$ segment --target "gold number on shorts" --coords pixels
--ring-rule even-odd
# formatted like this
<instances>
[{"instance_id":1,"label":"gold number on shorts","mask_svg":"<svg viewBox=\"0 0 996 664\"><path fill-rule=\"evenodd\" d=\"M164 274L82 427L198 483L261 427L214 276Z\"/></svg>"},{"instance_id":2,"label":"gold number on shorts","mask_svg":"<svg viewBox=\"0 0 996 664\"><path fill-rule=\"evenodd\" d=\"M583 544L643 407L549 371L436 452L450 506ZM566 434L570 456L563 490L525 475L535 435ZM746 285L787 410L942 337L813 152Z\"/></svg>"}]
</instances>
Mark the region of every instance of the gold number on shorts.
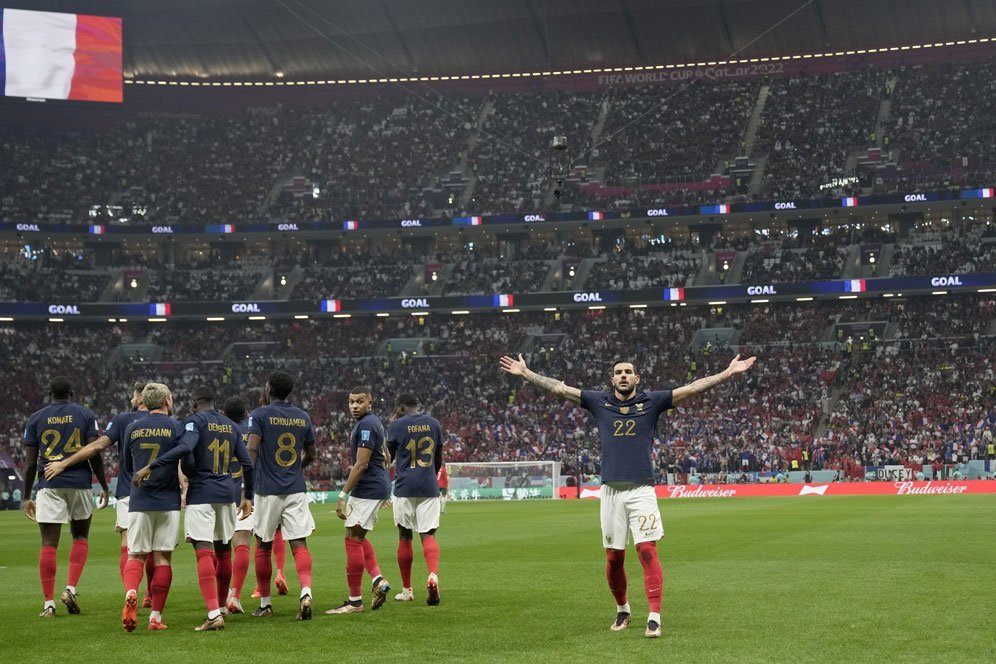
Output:
<instances>
[{"instance_id":1,"label":"gold number on shorts","mask_svg":"<svg viewBox=\"0 0 996 664\"><path fill-rule=\"evenodd\" d=\"M422 467L431 467L433 464L435 444L435 440L430 436L424 436L416 441L413 437L406 444L406 448L409 452L411 457L410 468Z\"/></svg>"},{"instance_id":2,"label":"gold number on shorts","mask_svg":"<svg viewBox=\"0 0 996 664\"><path fill-rule=\"evenodd\" d=\"M280 435L277 439L277 448L275 452L275 462L282 467L289 467L294 465L297 460L298 454L296 448L296 439L294 435L288 432Z\"/></svg>"},{"instance_id":3,"label":"gold number on shorts","mask_svg":"<svg viewBox=\"0 0 996 664\"><path fill-rule=\"evenodd\" d=\"M65 456L62 453L56 454L55 449L61 441L61 434L59 430L47 429L41 435L41 441L45 448L43 454L43 458L47 461L56 461L61 459Z\"/></svg>"},{"instance_id":4,"label":"gold number on shorts","mask_svg":"<svg viewBox=\"0 0 996 664\"><path fill-rule=\"evenodd\" d=\"M640 532L650 532L656 530L657 526L657 515L641 515L637 517L640 524L639 528Z\"/></svg>"},{"instance_id":5,"label":"gold number on shorts","mask_svg":"<svg viewBox=\"0 0 996 664\"><path fill-rule=\"evenodd\" d=\"M159 443L140 443L139 446L140 449L146 449L151 450L151 455L146 465L149 465L155 461L157 457L161 447Z\"/></svg>"},{"instance_id":6,"label":"gold number on shorts","mask_svg":"<svg viewBox=\"0 0 996 664\"><path fill-rule=\"evenodd\" d=\"M626 420L616 420L613 422L614 430L613 437L625 436L635 436L635 430L636 420L630 419Z\"/></svg>"},{"instance_id":7,"label":"gold number on shorts","mask_svg":"<svg viewBox=\"0 0 996 664\"><path fill-rule=\"evenodd\" d=\"M225 474L229 472L230 464L230 443L227 439L223 444L217 437L208 445L208 449L213 452L213 474Z\"/></svg>"}]
</instances>

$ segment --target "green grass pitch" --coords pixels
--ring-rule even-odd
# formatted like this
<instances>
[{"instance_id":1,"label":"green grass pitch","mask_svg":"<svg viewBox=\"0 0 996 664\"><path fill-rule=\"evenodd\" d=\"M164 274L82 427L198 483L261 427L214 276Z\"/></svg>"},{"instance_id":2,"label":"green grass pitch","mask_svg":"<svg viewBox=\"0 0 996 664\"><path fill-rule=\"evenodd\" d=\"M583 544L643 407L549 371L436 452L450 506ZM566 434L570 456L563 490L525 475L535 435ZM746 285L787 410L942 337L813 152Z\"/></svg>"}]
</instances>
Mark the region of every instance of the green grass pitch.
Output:
<instances>
[{"instance_id":1,"label":"green grass pitch","mask_svg":"<svg viewBox=\"0 0 996 664\"><path fill-rule=\"evenodd\" d=\"M343 528L328 505L313 507L319 529L310 542L314 559L315 619L309 623L294 622L297 589L292 556L288 556L289 597L274 597L275 617L269 621L234 615L221 633L196 634L192 630L204 616L190 546L181 545L174 557L174 581L164 618L170 630L154 634L144 631L145 609L137 632L126 635L119 624L123 592L118 574L118 542L111 509L94 517L89 560L79 587L82 616L68 616L60 602L55 621L36 618L42 604L37 572L38 528L17 512L0 512L0 661L207 661L611 662L678 661L701 662L969 662L996 662L996 496L905 496L671 500L661 504L667 535L659 546L665 571L664 637L654 641L642 637L647 608L639 563L632 546L626 559L635 622L622 634L609 631L615 608L605 582L596 501L499 502L449 505L440 530L442 605L428 608L424 602L425 567L417 543L414 575L417 602L402 604L390 600L380 612L369 612L369 580L364 585L368 611L357 615L327 616L322 612L345 599ZM396 590L401 586L396 564L396 531L386 510L372 536L381 566ZM56 587L57 597L66 580L69 536L64 530ZM251 569L243 600L249 608L253 579Z\"/></svg>"}]
</instances>

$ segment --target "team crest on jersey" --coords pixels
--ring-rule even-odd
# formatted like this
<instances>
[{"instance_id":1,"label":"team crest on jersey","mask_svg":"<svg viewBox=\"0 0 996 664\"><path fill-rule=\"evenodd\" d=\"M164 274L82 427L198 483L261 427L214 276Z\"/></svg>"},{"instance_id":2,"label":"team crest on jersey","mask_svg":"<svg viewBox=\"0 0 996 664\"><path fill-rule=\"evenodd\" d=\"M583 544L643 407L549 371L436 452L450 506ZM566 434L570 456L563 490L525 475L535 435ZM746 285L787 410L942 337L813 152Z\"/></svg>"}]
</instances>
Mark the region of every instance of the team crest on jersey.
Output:
<instances>
[{"instance_id":1,"label":"team crest on jersey","mask_svg":"<svg viewBox=\"0 0 996 664\"><path fill-rule=\"evenodd\" d=\"M621 407L620 408L620 413L624 415L629 413L630 409L628 406L623 406Z\"/></svg>"},{"instance_id":2,"label":"team crest on jersey","mask_svg":"<svg viewBox=\"0 0 996 664\"><path fill-rule=\"evenodd\" d=\"M607 535L606 534L605 539L606 544L612 544L612 537L611 535Z\"/></svg>"},{"instance_id":3,"label":"team crest on jersey","mask_svg":"<svg viewBox=\"0 0 996 664\"><path fill-rule=\"evenodd\" d=\"M637 411L642 412L644 407L643 403L637 403L636 406Z\"/></svg>"}]
</instances>

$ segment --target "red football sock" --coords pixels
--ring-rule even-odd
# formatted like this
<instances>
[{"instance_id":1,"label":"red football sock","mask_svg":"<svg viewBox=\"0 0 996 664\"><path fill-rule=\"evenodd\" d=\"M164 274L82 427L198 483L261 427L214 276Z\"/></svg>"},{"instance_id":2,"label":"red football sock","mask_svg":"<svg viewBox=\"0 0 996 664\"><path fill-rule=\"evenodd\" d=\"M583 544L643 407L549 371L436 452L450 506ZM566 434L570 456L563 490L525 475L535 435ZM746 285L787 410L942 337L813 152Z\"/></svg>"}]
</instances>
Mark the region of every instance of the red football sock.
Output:
<instances>
[{"instance_id":1,"label":"red football sock","mask_svg":"<svg viewBox=\"0 0 996 664\"><path fill-rule=\"evenodd\" d=\"M233 568L231 586L234 591L235 597L239 598L248 572L250 557L250 550L248 544L240 544L235 547Z\"/></svg>"},{"instance_id":2,"label":"red football sock","mask_svg":"<svg viewBox=\"0 0 996 664\"><path fill-rule=\"evenodd\" d=\"M156 566L153 559L153 555L150 553L147 557L145 563L145 576L147 585L146 590L146 595L151 596L151 585L155 572Z\"/></svg>"},{"instance_id":3,"label":"red football sock","mask_svg":"<svg viewBox=\"0 0 996 664\"><path fill-rule=\"evenodd\" d=\"M411 588L411 574L414 556L413 549L413 545L411 540L399 540L397 555L399 565L403 588Z\"/></svg>"},{"instance_id":4,"label":"red football sock","mask_svg":"<svg viewBox=\"0 0 996 664\"><path fill-rule=\"evenodd\" d=\"M301 545L292 549L292 551L295 562L296 569L301 588L310 588L312 581L312 558L308 549L305 545Z\"/></svg>"},{"instance_id":5,"label":"red football sock","mask_svg":"<svg viewBox=\"0 0 996 664\"><path fill-rule=\"evenodd\" d=\"M627 579L624 565L625 557L625 550L606 549L607 560L606 571L606 575L609 587L617 604L621 606L627 603Z\"/></svg>"},{"instance_id":6,"label":"red football sock","mask_svg":"<svg viewBox=\"0 0 996 664\"><path fill-rule=\"evenodd\" d=\"M212 612L219 609L215 571L215 552L212 550L201 550L196 550L198 578L201 593L208 611Z\"/></svg>"},{"instance_id":7,"label":"red football sock","mask_svg":"<svg viewBox=\"0 0 996 664\"><path fill-rule=\"evenodd\" d=\"M346 556L346 574L350 597L361 597L362 593L362 582L364 569L365 559L363 543L353 539L345 538Z\"/></svg>"},{"instance_id":8,"label":"red football sock","mask_svg":"<svg viewBox=\"0 0 996 664\"><path fill-rule=\"evenodd\" d=\"M39 571L44 598L48 601L54 600L54 589L57 566L56 547L48 546L42 546L39 559Z\"/></svg>"},{"instance_id":9,"label":"red football sock","mask_svg":"<svg viewBox=\"0 0 996 664\"><path fill-rule=\"evenodd\" d=\"M426 562L429 574L438 574L439 550L438 543L434 536L430 536L423 537L422 544L423 554Z\"/></svg>"},{"instance_id":10,"label":"red football sock","mask_svg":"<svg viewBox=\"0 0 996 664\"><path fill-rule=\"evenodd\" d=\"M257 582L257 587L261 597L269 597L271 589L272 565L270 550L264 548L257 545L255 553L255 570Z\"/></svg>"},{"instance_id":11,"label":"red football sock","mask_svg":"<svg viewBox=\"0 0 996 664\"><path fill-rule=\"evenodd\" d=\"M127 546L122 546L121 548L119 565L120 571L120 576L124 582L124 574L125 566L127 562L128 558L128 551Z\"/></svg>"},{"instance_id":12,"label":"red football sock","mask_svg":"<svg viewBox=\"0 0 996 664\"><path fill-rule=\"evenodd\" d=\"M86 562L88 551L88 540L84 539L77 539L73 541L70 552L67 585L75 587L77 586Z\"/></svg>"},{"instance_id":13,"label":"red football sock","mask_svg":"<svg viewBox=\"0 0 996 664\"><path fill-rule=\"evenodd\" d=\"M217 592L217 596L220 603L224 603L227 598L228 591L232 576L232 558L230 549L219 552L216 551L216 571L215 569Z\"/></svg>"},{"instance_id":14,"label":"red football sock","mask_svg":"<svg viewBox=\"0 0 996 664\"><path fill-rule=\"evenodd\" d=\"M143 573L144 565L143 561L136 559L130 559L126 562L123 579L126 592L132 590L137 591L141 584Z\"/></svg>"},{"instance_id":15,"label":"red football sock","mask_svg":"<svg viewBox=\"0 0 996 664\"><path fill-rule=\"evenodd\" d=\"M152 610L162 612L165 606L172 580L172 569L170 565L154 566L154 574L149 586L151 588L152 600Z\"/></svg>"},{"instance_id":16,"label":"red football sock","mask_svg":"<svg viewBox=\"0 0 996 664\"><path fill-rule=\"evenodd\" d=\"M274 556L276 569L279 574L283 574L284 572L286 560L286 545L281 530L277 530L272 545L272 549Z\"/></svg>"},{"instance_id":17,"label":"red football sock","mask_svg":"<svg viewBox=\"0 0 996 664\"><path fill-rule=\"evenodd\" d=\"M381 573L376 557L373 545L368 539L363 539L362 544L364 555L364 561L365 567L372 579L376 579Z\"/></svg>"},{"instance_id":18,"label":"red football sock","mask_svg":"<svg viewBox=\"0 0 996 664\"><path fill-rule=\"evenodd\" d=\"M658 558L656 542L642 542L636 546L639 557L644 569L644 577L645 589L648 600L650 613L660 613L662 600L663 578L663 570Z\"/></svg>"}]
</instances>

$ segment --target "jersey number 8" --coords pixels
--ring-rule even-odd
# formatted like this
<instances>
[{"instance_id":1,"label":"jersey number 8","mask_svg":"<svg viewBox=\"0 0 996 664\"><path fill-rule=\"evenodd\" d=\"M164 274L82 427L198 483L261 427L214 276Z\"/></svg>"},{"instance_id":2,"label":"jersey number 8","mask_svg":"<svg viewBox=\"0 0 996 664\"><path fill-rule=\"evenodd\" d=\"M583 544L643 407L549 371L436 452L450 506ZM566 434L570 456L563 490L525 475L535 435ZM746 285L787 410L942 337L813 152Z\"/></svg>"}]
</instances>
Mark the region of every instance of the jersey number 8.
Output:
<instances>
[{"instance_id":1,"label":"jersey number 8","mask_svg":"<svg viewBox=\"0 0 996 664\"><path fill-rule=\"evenodd\" d=\"M277 439L277 448L275 452L275 460L278 465L282 467L291 467L296 463L298 456L296 448L296 439L294 435L290 433L283 433Z\"/></svg>"}]
</instances>

